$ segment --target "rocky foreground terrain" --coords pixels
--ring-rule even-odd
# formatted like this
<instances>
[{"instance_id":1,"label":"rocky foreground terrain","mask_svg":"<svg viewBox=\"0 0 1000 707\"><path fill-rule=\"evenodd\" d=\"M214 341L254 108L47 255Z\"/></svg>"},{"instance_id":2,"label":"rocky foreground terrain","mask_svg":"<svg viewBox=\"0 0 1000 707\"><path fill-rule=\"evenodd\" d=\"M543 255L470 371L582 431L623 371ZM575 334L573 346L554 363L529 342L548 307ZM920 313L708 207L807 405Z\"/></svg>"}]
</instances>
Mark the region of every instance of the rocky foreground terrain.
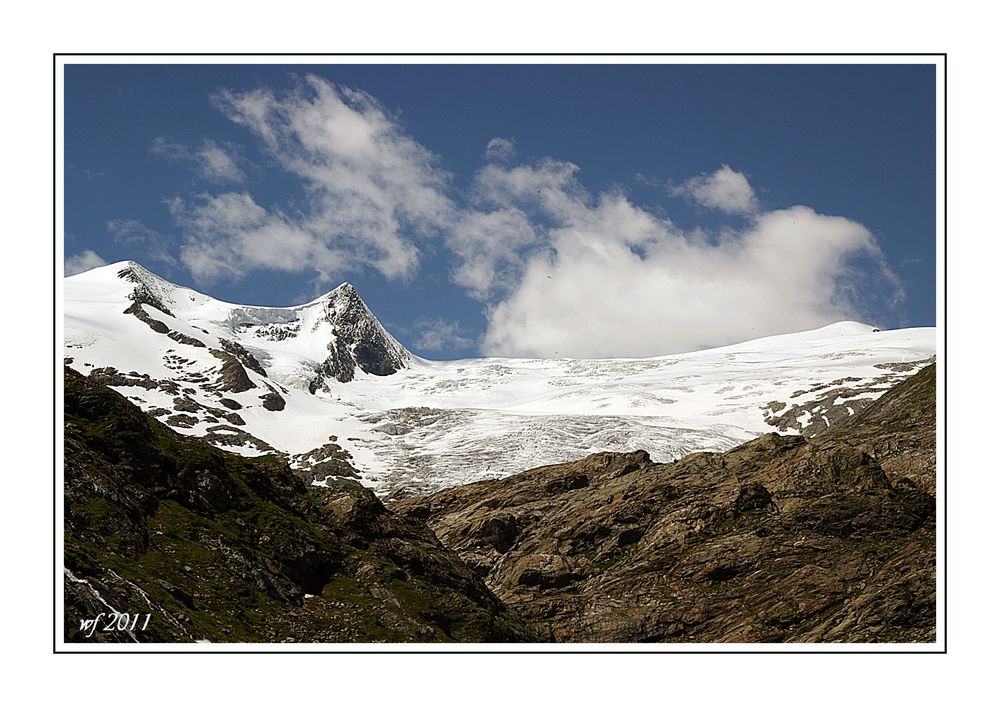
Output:
<instances>
[{"instance_id":1,"label":"rocky foreground terrain","mask_svg":"<svg viewBox=\"0 0 1000 707\"><path fill-rule=\"evenodd\" d=\"M478 482L385 506L368 490L346 478L328 488L308 488L279 456L240 457L174 432L108 388L66 369L65 632L66 641L358 642L467 641L915 642L935 639L934 365L930 365L849 419L811 438L770 433L725 453L694 453L667 465L654 463L645 452L595 454L576 462L544 467L498 480ZM81 621L112 610L152 614L146 630L85 633Z\"/></svg>"},{"instance_id":2,"label":"rocky foreground terrain","mask_svg":"<svg viewBox=\"0 0 1000 707\"><path fill-rule=\"evenodd\" d=\"M445 544L456 550L510 609L546 633L547 641L656 642L921 642L935 639L935 504L934 491L935 367L931 364L846 422L814 437L765 435L725 453L697 453L668 464L656 464L643 450L628 454L599 453L573 463L544 467L496 481L486 481L403 501L391 508L399 514L428 522Z\"/></svg>"},{"instance_id":3,"label":"rocky foreground terrain","mask_svg":"<svg viewBox=\"0 0 1000 707\"><path fill-rule=\"evenodd\" d=\"M218 450L202 440L179 435L114 392L66 368L65 373L65 641L164 642L189 641L234 642L515 641L538 640L534 628L510 613L453 551L442 546L425 524L387 511L371 491L349 480L327 488L310 488L276 456L248 458ZM85 631L82 621L113 611L139 613L142 620L130 631Z\"/></svg>"}]
</instances>

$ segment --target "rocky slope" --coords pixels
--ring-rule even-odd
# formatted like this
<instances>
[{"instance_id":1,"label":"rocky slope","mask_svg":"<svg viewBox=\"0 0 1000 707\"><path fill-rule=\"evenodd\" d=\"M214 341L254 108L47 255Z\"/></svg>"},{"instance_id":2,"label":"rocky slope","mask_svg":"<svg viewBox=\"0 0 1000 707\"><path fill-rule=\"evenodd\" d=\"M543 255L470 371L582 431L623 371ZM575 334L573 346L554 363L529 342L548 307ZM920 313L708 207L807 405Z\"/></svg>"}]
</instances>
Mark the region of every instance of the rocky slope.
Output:
<instances>
[{"instance_id":1,"label":"rocky slope","mask_svg":"<svg viewBox=\"0 0 1000 707\"><path fill-rule=\"evenodd\" d=\"M427 521L446 545L456 550L511 610L538 625L552 641L901 642L935 640L935 531L934 404L935 367L931 365L890 391L860 414L812 437L767 434L724 453L695 453L669 464L654 463L646 452L595 454L576 462L539 468L499 480L485 481L403 501L390 508L411 519Z\"/></svg>"},{"instance_id":2,"label":"rocky slope","mask_svg":"<svg viewBox=\"0 0 1000 707\"><path fill-rule=\"evenodd\" d=\"M178 641L245 642L508 641L537 639L532 629L510 613L453 551L444 548L424 523L388 512L372 492L351 481L334 481L329 488L311 489L275 455L247 458L220 451L202 440L181 436L142 412L117 393L67 368L65 372L65 641L173 642ZM139 613L143 620L123 631L86 631L83 621L113 611Z\"/></svg>"},{"instance_id":3,"label":"rocky slope","mask_svg":"<svg viewBox=\"0 0 1000 707\"><path fill-rule=\"evenodd\" d=\"M915 374L906 385L896 386L862 412L830 430L830 437L854 444L875 458L892 480L902 482L908 479L928 493L936 493L936 405L935 366L930 366Z\"/></svg>"}]
</instances>

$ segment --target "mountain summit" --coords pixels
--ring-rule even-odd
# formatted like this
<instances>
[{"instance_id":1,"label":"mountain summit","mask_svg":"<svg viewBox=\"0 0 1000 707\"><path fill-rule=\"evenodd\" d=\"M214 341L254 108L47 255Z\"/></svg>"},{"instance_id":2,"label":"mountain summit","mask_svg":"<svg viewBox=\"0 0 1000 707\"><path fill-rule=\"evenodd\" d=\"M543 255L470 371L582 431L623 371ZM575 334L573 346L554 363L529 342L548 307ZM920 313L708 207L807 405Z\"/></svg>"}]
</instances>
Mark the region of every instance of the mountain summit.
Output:
<instances>
[{"instance_id":1,"label":"mountain summit","mask_svg":"<svg viewBox=\"0 0 1000 707\"><path fill-rule=\"evenodd\" d=\"M330 378L345 383L354 379L356 368L376 376L388 376L405 367L410 358L406 349L385 330L350 283L344 283L322 299L326 320L332 326L335 336L329 345L330 355L321 363L316 377L310 384L310 393L319 388L328 389L326 381Z\"/></svg>"}]
</instances>

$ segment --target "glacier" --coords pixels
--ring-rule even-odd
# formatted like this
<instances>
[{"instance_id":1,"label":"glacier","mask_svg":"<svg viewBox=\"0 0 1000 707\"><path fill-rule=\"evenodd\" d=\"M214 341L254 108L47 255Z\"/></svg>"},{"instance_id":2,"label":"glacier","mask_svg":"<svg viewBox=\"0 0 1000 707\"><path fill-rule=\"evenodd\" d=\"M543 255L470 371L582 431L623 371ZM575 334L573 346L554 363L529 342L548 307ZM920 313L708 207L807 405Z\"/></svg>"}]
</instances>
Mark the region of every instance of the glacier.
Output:
<instances>
[{"instance_id":1,"label":"glacier","mask_svg":"<svg viewBox=\"0 0 1000 707\"><path fill-rule=\"evenodd\" d=\"M205 437L218 446L247 455L279 453L304 470L317 451L334 443L348 455L362 482L384 497L397 498L575 459L593 452L645 449L655 461L668 461L694 451L723 451L766 432L814 434L835 420L856 413L898 381L935 358L937 330L927 327L883 331L861 322L840 322L810 331L771 336L729 346L644 359L545 359L483 358L448 361L429 361L406 350L378 321L352 286L347 283L306 304L290 307L265 307L226 303L162 279L132 261L119 262L64 279L64 361L80 373L97 377L179 432Z\"/></svg>"}]
</instances>

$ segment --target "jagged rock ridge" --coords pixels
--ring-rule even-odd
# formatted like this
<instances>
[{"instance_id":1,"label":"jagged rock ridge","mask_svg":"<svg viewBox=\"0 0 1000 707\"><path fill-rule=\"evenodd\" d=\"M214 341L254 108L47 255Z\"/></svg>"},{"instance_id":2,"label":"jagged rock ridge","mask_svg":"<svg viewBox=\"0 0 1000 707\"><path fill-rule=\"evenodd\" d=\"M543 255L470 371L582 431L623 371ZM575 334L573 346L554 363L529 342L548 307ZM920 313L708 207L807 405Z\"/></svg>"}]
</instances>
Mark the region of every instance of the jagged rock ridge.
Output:
<instances>
[{"instance_id":1,"label":"jagged rock ridge","mask_svg":"<svg viewBox=\"0 0 1000 707\"><path fill-rule=\"evenodd\" d=\"M330 355L320 364L316 378L310 383L310 392L327 387L326 380L332 378L344 384L353 380L357 368L372 375L385 376L390 375L404 368L410 357L406 349L388 334L371 312L352 285L345 283L328 295L324 308L326 320L332 325L336 337L329 344Z\"/></svg>"}]
</instances>

